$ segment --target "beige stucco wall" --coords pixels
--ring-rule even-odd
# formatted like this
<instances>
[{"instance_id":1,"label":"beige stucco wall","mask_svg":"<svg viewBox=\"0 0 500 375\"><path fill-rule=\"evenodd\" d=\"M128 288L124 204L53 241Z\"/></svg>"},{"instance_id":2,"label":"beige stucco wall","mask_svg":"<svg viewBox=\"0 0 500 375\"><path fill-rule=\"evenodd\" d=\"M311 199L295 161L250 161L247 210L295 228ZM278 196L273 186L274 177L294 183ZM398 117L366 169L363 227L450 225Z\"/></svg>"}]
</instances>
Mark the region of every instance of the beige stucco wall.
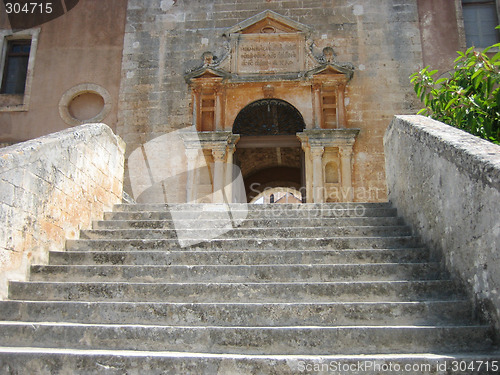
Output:
<instances>
[{"instance_id":1,"label":"beige stucco wall","mask_svg":"<svg viewBox=\"0 0 500 375\"><path fill-rule=\"evenodd\" d=\"M28 112L5 112L0 109L0 142L18 142L34 138L70 127L59 115L59 102L66 91L78 85L87 84L99 85L109 93L110 113L100 120L116 128L123 42L127 0L80 0L79 4L66 14L41 26L33 74L30 105ZM0 29L10 29L3 9L4 5L0 2Z\"/></svg>"}]
</instances>

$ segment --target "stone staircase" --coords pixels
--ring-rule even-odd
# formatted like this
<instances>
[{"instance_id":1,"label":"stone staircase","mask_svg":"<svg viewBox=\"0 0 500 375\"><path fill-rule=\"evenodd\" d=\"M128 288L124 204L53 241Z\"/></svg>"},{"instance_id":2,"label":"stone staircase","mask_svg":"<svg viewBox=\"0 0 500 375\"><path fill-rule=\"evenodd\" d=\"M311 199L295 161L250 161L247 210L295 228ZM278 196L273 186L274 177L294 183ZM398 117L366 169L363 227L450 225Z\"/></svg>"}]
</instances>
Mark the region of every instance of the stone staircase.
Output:
<instances>
[{"instance_id":1,"label":"stone staircase","mask_svg":"<svg viewBox=\"0 0 500 375\"><path fill-rule=\"evenodd\" d=\"M493 328L476 318L473 306L439 263L429 258L429 253L388 203L352 204L259 205L119 205L91 230L82 232L79 240L67 241L66 252L50 252L49 265L33 265L29 282L10 282L9 301L0 302L0 374L170 374L379 374L394 368L417 374L460 373L451 371L455 360L469 365L464 374L498 374L500 355L496 350Z\"/></svg>"}]
</instances>

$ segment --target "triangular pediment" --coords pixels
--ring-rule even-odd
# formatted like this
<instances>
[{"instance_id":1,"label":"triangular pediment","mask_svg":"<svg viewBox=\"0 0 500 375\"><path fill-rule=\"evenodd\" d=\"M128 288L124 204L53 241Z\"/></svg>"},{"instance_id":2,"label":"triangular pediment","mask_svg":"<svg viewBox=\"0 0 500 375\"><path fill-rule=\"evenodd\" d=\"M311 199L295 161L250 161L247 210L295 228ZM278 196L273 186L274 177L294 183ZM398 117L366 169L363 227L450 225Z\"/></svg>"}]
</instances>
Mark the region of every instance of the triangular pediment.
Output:
<instances>
[{"instance_id":1,"label":"triangular pediment","mask_svg":"<svg viewBox=\"0 0 500 375\"><path fill-rule=\"evenodd\" d=\"M223 76L222 74L213 70L209 69L208 68L205 72L195 78L222 78Z\"/></svg>"},{"instance_id":2,"label":"triangular pediment","mask_svg":"<svg viewBox=\"0 0 500 375\"><path fill-rule=\"evenodd\" d=\"M319 76L319 77L323 76L325 77L337 75L345 75L348 79L352 78L353 72L354 74L354 69L350 67L338 65L334 63L327 63L329 64L324 64L317 67L307 72L306 76L312 77L313 76Z\"/></svg>"},{"instance_id":3,"label":"triangular pediment","mask_svg":"<svg viewBox=\"0 0 500 375\"><path fill-rule=\"evenodd\" d=\"M194 70L190 72L185 75L185 79L189 82L194 79L203 79L207 80L212 79L223 79L228 78L229 74L223 70L204 66Z\"/></svg>"},{"instance_id":4,"label":"triangular pediment","mask_svg":"<svg viewBox=\"0 0 500 375\"><path fill-rule=\"evenodd\" d=\"M342 71L338 68L331 65L327 65L327 66L319 70L315 75L328 75L343 74L346 72L344 71L346 70Z\"/></svg>"},{"instance_id":5,"label":"triangular pediment","mask_svg":"<svg viewBox=\"0 0 500 375\"><path fill-rule=\"evenodd\" d=\"M270 10L267 10L239 23L228 30L227 34L269 34L292 33L307 33L311 31L311 28L298 22Z\"/></svg>"}]
</instances>

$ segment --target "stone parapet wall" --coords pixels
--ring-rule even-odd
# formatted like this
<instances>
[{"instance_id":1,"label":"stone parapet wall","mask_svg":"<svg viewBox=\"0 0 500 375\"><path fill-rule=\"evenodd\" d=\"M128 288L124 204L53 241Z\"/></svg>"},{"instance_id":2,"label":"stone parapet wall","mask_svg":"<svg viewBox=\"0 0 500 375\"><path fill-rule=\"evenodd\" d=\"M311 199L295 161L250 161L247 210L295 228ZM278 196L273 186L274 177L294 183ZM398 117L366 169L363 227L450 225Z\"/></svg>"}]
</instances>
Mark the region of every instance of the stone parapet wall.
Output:
<instances>
[{"instance_id":1,"label":"stone parapet wall","mask_svg":"<svg viewBox=\"0 0 500 375\"><path fill-rule=\"evenodd\" d=\"M494 312L494 319L500 315L500 147L455 128L422 116L396 116L385 134L384 140L389 198L404 218L421 236L437 257L442 256L447 269L462 282L468 285L478 306L486 313Z\"/></svg>"},{"instance_id":2,"label":"stone parapet wall","mask_svg":"<svg viewBox=\"0 0 500 375\"><path fill-rule=\"evenodd\" d=\"M7 279L24 280L27 276L28 266L33 263L42 264L47 262L49 250L63 250L65 240L77 238L81 229L89 229L92 221L102 216L103 211L111 209L114 204L121 202L122 194L125 144L119 137L115 136L109 127L103 124L88 124L1 149L0 158L0 300L7 296Z\"/></svg>"}]
</instances>

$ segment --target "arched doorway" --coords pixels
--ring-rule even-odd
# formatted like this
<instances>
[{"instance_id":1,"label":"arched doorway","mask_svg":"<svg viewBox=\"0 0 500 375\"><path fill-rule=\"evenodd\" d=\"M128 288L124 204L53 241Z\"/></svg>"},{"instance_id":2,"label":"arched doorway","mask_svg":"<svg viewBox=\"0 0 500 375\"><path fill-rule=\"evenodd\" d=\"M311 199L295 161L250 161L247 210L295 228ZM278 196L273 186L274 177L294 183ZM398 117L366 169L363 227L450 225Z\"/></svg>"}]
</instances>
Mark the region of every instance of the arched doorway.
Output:
<instances>
[{"instance_id":1,"label":"arched doorway","mask_svg":"<svg viewBox=\"0 0 500 375\"><path fill-rule=\"evenodd\" d=\"M241 110L235 120L233 127L233 134L239 134L242 136L263 136L290 135L294 136L298 132L302 132L305 128L305 124L302 116L298 110L288 102L280 99L260 99L248 105Z\"/></svg>"},{"instance_id":2,"label":"arched doorway","mask_svg":"<svg viewBox=\"0 0 500 375\"><path fill-rule=\"evenodd\" d=\"M241 170L247 194L247 201L251 202L254 198L268 189L287 188L299 190L305 199L304 157L300 142L295 134L301 132L306 128L302 115L292 104L280 99L261 99L249 104L241 110L237 116L233 125L233 133L241 136L235 152L234 161Z\"/></svg>"}]
</instances>

